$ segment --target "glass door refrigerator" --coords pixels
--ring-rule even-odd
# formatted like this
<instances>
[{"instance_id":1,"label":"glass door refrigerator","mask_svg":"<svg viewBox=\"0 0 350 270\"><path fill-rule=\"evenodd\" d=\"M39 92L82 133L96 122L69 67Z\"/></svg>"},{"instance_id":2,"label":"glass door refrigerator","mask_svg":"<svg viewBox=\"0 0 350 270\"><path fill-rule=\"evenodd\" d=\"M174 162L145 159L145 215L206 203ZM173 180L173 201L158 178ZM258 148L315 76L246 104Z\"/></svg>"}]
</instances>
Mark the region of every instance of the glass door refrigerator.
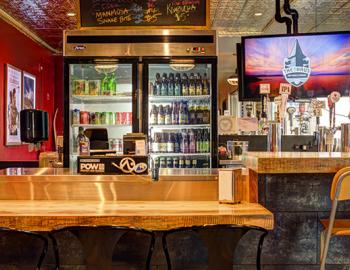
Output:
<instances>
[{"instance_id":1,"label":"glass door refrigerator","mask_svg":"<svg viewBox=\"0 0 350 270\"><path fill-rule=\"evenodd\" d=\"M143 112L144 118L144 131L148 134L150 162L152 166L157 166L161 168L208 168L217 167L217 98L216 83L217 61L216 57L196 57L192 58L144 59L144 78L143 82L145 99Z\"/></svg>"},{"instance_id":2,"label":"glass door refrigerator","mask_svg":"<svg viewBox=\"0 0 350 270\"><path fill-rule=\"evenodd\" d=\"M136 119L136 105L137 101L136 88L137 61L133 59L99 59L65 58L65 106L64 121L65 125L64 140L64 166L75 169L78 155L78 149L77 138L79 133L84 132L90 139L90 154L111 150L117 152L122 152L122 139L124 134L137 131L138 127Z\"/></svg>"}]
</instances>

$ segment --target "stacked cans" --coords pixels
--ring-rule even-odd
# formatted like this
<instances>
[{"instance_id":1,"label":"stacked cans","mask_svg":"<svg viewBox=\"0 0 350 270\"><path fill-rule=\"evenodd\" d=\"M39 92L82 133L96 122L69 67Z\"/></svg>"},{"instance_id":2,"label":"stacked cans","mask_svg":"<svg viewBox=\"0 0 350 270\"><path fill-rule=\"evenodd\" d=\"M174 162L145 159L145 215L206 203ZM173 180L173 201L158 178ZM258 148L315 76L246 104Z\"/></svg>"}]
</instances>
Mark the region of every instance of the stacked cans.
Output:
<instances>
[{"instance_id":1,"label":"stacked cans","mask_svg":"<svg viewBox=\"0 0 350 270\"><path fill-rule=\"evenodd\" d=\"M88 125L86 124L95 125L131 125L132 123L132 112L95 112L81 111L78 109L74 109L72 112L72 124L83 124Z\"/></svg>"}]
</instances>

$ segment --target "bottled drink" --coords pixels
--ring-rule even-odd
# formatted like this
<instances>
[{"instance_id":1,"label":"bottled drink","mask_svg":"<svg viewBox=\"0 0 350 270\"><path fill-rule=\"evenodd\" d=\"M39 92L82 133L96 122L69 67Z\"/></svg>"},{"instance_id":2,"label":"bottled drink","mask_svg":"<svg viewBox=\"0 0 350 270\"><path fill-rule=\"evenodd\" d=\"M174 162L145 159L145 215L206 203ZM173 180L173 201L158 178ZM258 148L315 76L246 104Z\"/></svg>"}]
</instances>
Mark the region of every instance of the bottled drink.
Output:
<instances>
[{"instance_id":1,"label":"bottled drink","mask_svg":"<svg viewBox=\"0 0 350 270\"><path fill-rule=\"evenodd\" d=\"M161 96L167 96L168 94L168 83L167 74L165 73L164 72L162 76L161 91Z\"/></svg>"},{"instance_id":2,"label":"bottled drink","mask_svg":"<svg viewBox=\"0 0 350 270\"><path fill-rule=\"evenodd\" d=\"M100 94L104 95L108 95L109 93L109 75L107 74L106 73L102 80L101 87L101 91L102 93Z\"/></svg>"},{"instance_id":3,"label":"bottled drink","mask_svg":"<svg viewBox=\"0 0 350 270\"><path fill-rule=\"evenodd\" d=\"M176 153L180 153L181 149L180 148L180 137L178 133L175 133L174 136L174 152Z\"/></svg>"},{"instance_id":4,"label":"bottled drink","mask_svg":"<svg viewBox=\"0 0 350 270\"><path fill-rule=\"evenodd\" d=\"M191 129L189 133L189 153L196 153L196 146L195 135L192 129Z\"/></svg>"},{"instance_id":5,"label":"bottled drink","mask_svg":"<svg viewBox=\"0 0 350 270\"><path fill-rule=\"evenodd\" d=\"M172 73L169 74L168 90L168 95L170 96L174 96L175 92L175 83L174 74Z\"/></svg>"},{"instance_id":6,"label":"bottled drink","mask_svg":"<svg viewBox=\"0 0 350 270\"><path fill-rule=\"evenodd\" d=\"M203 124L209 124L210 122L210 114L209 105L207 104L206 103L203 107L202 105L203 109Z\"/></svg>"},{"instance_id":7,"label":"bottled drink","mask_svg":"<svg viewBox=\"0 0 350 270\"><path fill-rule=\"evenodd\" d=\"M158 123L158 110L156 106L157 105L152 105L152 108L150 114L150 124L153 125L157 125Z\"/></svg>"},{"instance_id":8,"label":"bottled drink","mask_svg":"<svg viewBox=\"0 0 350 270\"><path fill-rule=\"evenodd\" d=\"M198 72L196 79L196 95L202 95L203 93L203 88L201 75Z\"/></svg>"},{"instance_id":9,"label":"bottled drink","mask_svg":"<svg viewBox=\"0 0 350 270\"><path fill-rule=\"evenodd\" d=\"M176 73L175 80L174 91L174 95L177 96L181 96L182 94L181 80L181 76L180 73Z\"/></svg>"},{"instance_id":10,"label":"bottled drink","mask_svg":"<svg viewBox=\"0 0 350 270\"><path fill-rule=\"evenodd\" d=\"M178 103L174 102L172 104L172 117L171 115L172 121L172 125L176 125L179 124L177 104Z\"/></svg>"},{"instance_id":11,"label":"bottled drink","mask_svg":"<svg viewBox=\"0 0 350 270\"><path fill-rule=\"evenodd\" d=\"M194 158L192 160L192 168L197 168L197 160L198 159Z\"/></svg>"},{"instance_id":12,"label":"bottled drink","mask_svg":"<svg viewBox=\"0 0 350 270\"><path fill-rule=\"evenodd\" d=\"M180 148L181 148L181 152L184 153L189 153L189 142L187 133L184 131L181 136L182 138Z\"/></svg>"},{"instance_id":13,"label":"bottled drink","mask_svg":"<svg viewBox=\"0 0 350 270\"><path fill-rule=\"evenodd\" d=\"M191 104L190 102L189 109L189 123L192 124L196 124L196 119L195 104L193 101Z\"/></svg>"},{"instance_id":14,"label":"bottled drink","mask_svg":"<svg viewBox=\"0 0 350 270\"><path fill-rule=\"evenodd\" d=\"M157 96L161 95L161 86L162 88L161 78L159 73L156 74L156 79L154 85L154 95Z\"/></svg>"},{"instance_id":15,"label":"bottled drink","mask_svg":"<svg viewBox=\"0 0 350 270\"><path fill-rule=\"evenodd\" d=\"M201 152L201 148L202 140L201 130L197 130L196 139L196 152L199 153Z\"/></svg>"},{"instance_id":16,"label":"bottled drink","mask_svg":"<svg viewBox=\"0 0 350 270\"><path fill-rule=\"evenodd\" d=\"M169 168L173 168L173 159L171 157L167 157L166 162L167 166L165 167Z\"/></svg>"},{"instance_id":17,"label":"bottled drink","mask_svg":"<svg viewBox=\"0 0 350 270\"><path fill-rule=\"evenodd\" d=\"M204 129L202 144L201 152L204 153L208 153L209 151L209 135L207 131L205 130Z\"/></svg>"},{"instance_id":18,"label":"bottled drink","mask_svg":"<svg viewBox=\"0 0 350 270\"><path fill-rule=\"evenodd\" d=\"M155 168L159 168L159 164L160 162L158 157L154 159L154 166Z\"/></svg>"},{"instance_id":19,"label":"bottled drink","mask_svg":"<svg viewBox=\"0 0 350 270\"><path fill-rule=\"evenodd\" d=\"M207 77L207 75L205 72L203 78L202 83L203 87L202 94L205 95L209 95L210 91L210 83Z\"/></svg>"},{"instance_id":20,"label":"bottled drink","mask_svg":"<svg viewBox=\"0 0 350 270\"><path fill-rule=\"evenodd\" d=\"M173 168L179 168L179 158L178 157L174 157L173 160Z\"/></svg>"},{"instance_id":21,"label":"bottled drink","mask_svg":"<svg viewBox=\"0 0 350 270\"><path fill-rule=\"evenodd\" d=\"M173 133L169 133L168 135L167 146L167 152L170 153L174 153L174 135Z\"/></svg>"},{"instance_id":22,"label":"bottled drink","mask_svg":"<svg viewBox=\"0 0 350 270\"><path fill-rule=\"evenodd\" d=\"M84 130L83 127L79 127L79 133L77 137L77 147L78 147L77 151L78 155L90 155L90 143L88 137L84 134Z\"/></svg>"},{"instance_id":23,"label":"bottled drink","mask_svg":"<svg viewBox=\"0 0 350 270\"><path fill-rule=\"evenodd\" d=\"M160 135L159 133L155 133L154 136L152 143L152 152L155 153L159 153L160 151Z\"/></svg>"},{"instance_id":24,"label":"bottled drink","mask_svg":"<svg viewBox=\"0 0 350 270\"><path fill-rule=\"evenodd\" d=\"M190 157L186 157L185 162L185 168L191 168L191 161Z\"/></svg>"},{"instance_id":25,"label":"bottled drink","mask_svg":"<svg viewBox=\"0 0 350 270\"><path fill-rule=\"evenodd\" d=\"M171 105L166 105L165 110L165 125L171 125L172 123L172 110L170 106Z\"/></svg>"},{"instance_id":26,"label":"bottled drink","mask_svg":"<svg viewBox=\"0 0 350 270\"><path fill-rule=\"evenodd\" d=\"M189 85L188 78L186 73L184 73L182 77L182 95L185 96L189 95Z\"/></svg>"},{"instance_id":27,"label":"bottled drink","mask_svg":"<svg viewBox=\"0 0 350 270\"><path fill-rule=\"evenodd\" d=\"M203 114L201 102L198 102L197 106L196 107L196 120L197 124L203 124Z\"/></svg>"},{"instance_id":28,"label":"bottled drink","mask_svg":"<svg viewBox=\"0 0 350 270\"><path fill-rule=\"evenodd\" d=\"M184 157L180 157L179 160L179 168L185 168L185 158Z\"/></svg>"},{"instance_id":29,"label":"bottled drink","mask_svg":"<svg viewBox=\"0 0 350 270\"><path fill-rule=\"evenodd\" d=\"M158 125L164 125L165 123L165 114L164 109L162 105L159 105L158 116Z\"/></svg>"},{"instance_id":30,"label":"bottled drink","mask_svg":"<svg viewBox=\"0 0 350 270\"><path fill-rule=\"evenodd\" d=\"M167 151L167 133L161 133L161 134L160 138L161 137L160 141L159 150L160 153L166 153Z\"/></svg>"},{"instance_id":31,"label":"bottled drink","mask_svg":"<svg viewBox=\"0 0 350 270\"><path fill-rule=\"evenodd\" d=\"M193 73L190 74L189 83L189 95L195 95L196 93L196 81Z\"/></svg>"},{"instance_id":32,"label":"bottled drink","mask_svg":"<svg viewBox=\"0 0 350 270\"><path fill-rule=\"evenodd\" d=\"M188 119L185 107L185 105L182 101L180 104L179 115L179 123L180 125L184 125L188 122L187 121L186 119Z\"/></svg>"},{"instance_id":33,"label":"bottled drink","mask_svg":"<svg viewBox=\"0 0 350 270\"><path fill-rule=\"evenodd\" d=\"M111 73L109 77L108 86L110 95L116 95L116 86L117 86L115 73Z\"/></svg>"},{"instance_id":34,"label":"bottled drink","mask_svg":"<svg viewBox=\"0 0 350 270\"><path fill-rule=\"evenodd\" d=\"M165 157L160 157L160 168L166 168L166 162Z\"/></svg>"}]
</instances>

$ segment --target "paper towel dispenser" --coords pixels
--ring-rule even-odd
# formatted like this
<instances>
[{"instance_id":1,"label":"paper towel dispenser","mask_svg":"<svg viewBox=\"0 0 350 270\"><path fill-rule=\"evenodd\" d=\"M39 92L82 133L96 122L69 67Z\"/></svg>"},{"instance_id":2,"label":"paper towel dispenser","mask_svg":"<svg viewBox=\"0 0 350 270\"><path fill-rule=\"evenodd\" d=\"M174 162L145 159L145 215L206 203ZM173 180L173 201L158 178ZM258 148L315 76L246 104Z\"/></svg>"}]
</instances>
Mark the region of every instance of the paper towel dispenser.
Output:
<instances>
[{"instance_id":1,"label":"paper towel dispenser","mask_svg":"<svg viewBox=\"0 0 350 270\"><path fill-rule=\"evenodd\" d=\"M31 109L25 109L20 112L20 118L21 140L22 142L31 143L37 143L43 141L48 141L48 114L46 111Z\"/></svg>"}]
</instances>

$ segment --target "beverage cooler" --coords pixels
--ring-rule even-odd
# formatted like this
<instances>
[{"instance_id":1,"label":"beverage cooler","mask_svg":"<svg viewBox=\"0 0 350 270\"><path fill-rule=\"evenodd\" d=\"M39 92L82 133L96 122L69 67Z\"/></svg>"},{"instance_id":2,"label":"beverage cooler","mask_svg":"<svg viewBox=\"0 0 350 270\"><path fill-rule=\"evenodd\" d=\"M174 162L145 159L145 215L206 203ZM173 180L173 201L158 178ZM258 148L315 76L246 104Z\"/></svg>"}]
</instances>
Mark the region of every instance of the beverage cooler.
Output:
<instances>
[{"instance_id":1,"label":"beverage cooler","mask_svg":"<svg viewBox=\"0 0 350 270\"><path fill-rule=\"evenodd\" d=\"M193 57L185 59L150 59L144 60L144 95L146 99L144 103L144 115L147 115L144 122L144 130L148 133L149 143L149 154L152 165L162 168L207 168L216 167L217 132L216 123L216 93L216 58Z\"/></svg>"},{"instance_id":2,"label":"beverage cooler","mask_svg":"<svg viewBox=\"0 0 350 270\"><path fill-rule=\"evenodd\" d=\"M77 141L86 135L90 140L90 154L103 153L122 154L123 134L134 132L141 132L147 134L147 148L151 167L156 165L162 168L204 168L217 167L217 78L216 31L196 30L74 30L65 32L64 37L65 108L64 119L64 166L74 168L77 160Z\"/></svg>"}]
</instances>

